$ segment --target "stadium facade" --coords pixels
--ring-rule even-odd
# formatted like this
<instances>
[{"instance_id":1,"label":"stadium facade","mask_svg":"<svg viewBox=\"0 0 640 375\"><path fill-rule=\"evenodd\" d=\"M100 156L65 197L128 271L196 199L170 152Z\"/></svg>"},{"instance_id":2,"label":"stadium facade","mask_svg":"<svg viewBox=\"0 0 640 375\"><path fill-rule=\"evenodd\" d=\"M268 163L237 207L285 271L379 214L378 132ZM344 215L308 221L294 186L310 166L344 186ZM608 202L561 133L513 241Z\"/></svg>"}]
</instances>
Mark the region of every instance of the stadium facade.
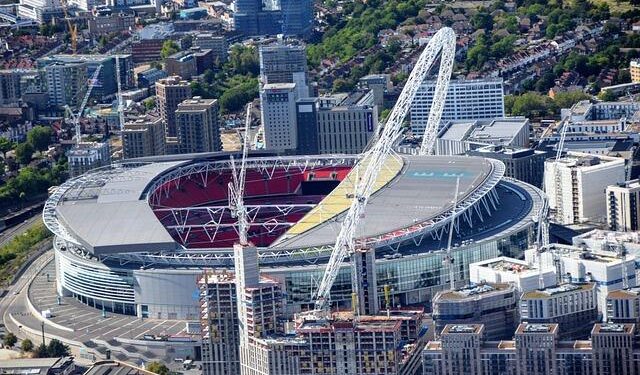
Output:
<instances>
[{"instance_id":1,"label":"stadium facade","mask_svg":"<svg viewBox=\"0 0 640 375\"><path fill-rule=\"evenodd\" d=\"M233 175L233 165L229 153L216 153L150 158L116 164L89 172L60 186L47 201L43 214L45 224L55 235L54 242L58 293L74 297L85 304L104 310L150 318L197 320L199 311L198 279L205 269L233 270L233 244L237 238L234 214L229 207L227 186ZM532 185L504 177L505 166L497 160L463 156L393 156L386 160L358 230L356 246L376 249L377 288L390 290L394 305L402 306L427 302L448 283L449 274L443 262L451 220L455 220L453 235L456 284L468 281L468 264L504 255L517 256L534 241L536 220L544 194ZM361 172L356 166L361 156L351 155L291 156L283 157L257 153L248 158L245 199L250 221L249 240L259 248L261 270L282 285L286 311L290 314L307 309L324 270L343 216L351 203L354 183ZM332 289L331 306L346 307L351 303L351 279L349 265L345 263ZM458 205L453 209L456 182L459 178Z\"/></svg>"}]
</instances>

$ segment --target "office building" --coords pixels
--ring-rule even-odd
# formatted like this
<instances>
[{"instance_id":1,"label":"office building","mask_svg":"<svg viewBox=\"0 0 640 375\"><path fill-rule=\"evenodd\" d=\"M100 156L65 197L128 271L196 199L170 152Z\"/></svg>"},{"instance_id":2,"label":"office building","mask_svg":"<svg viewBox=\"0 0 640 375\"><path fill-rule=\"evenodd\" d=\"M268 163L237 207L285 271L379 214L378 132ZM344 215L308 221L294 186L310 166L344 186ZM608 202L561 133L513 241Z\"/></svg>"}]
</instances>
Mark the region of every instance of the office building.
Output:
<instances>
[{"instance_id":1,"label":"office building","mask_svg":"<svg viewBox=\"0 0 640 375\"><path fill-rule=\"evenodd\" d=\"M540 286L540 274L542 274L544 285L549 286L556 285L557 279L555 268L551 266L544 266L542 272L525 261L503 256L474 263L469 264L470 282L475 284L486 283L508 283L513 285L520 293L537 290Z\"/></svg>"},{"instance_id":2,"label":"office building","mask_svg":"<svg viewBox=\"0 0 640 375\"><path fill-rule=\"evenodd\" d=\"M518 304L517 306L518 292L512 284L481 284L457 289L438 292L433 299L433 318L436 325L436 332L441 331L446 325L479 323L485 325L484 335L489 340L510 338L517 324Z\"/></svg>"},{"instance_id":3,"label":"office building","mask_svg":"<svg viewBox=\"0 0 640 375\"><path fill-rule=\"evenodd\" d=\"M291 152L297 148L297 136L296 107L297 93L295 83L277 83L264 85L260 91L261 107L261 118L264 129L264 134L265 148L269 150L286 151Z\"/></svg>"},{"instance_id":4,"label":"office building","mask_svg":"<svg viewBox=\"0 0 640 375\"><path fill-rule=\"evenodd\" d=\"M123 143L123 155L125 159L161 155L165 155L165 135L164 126L161 119L149 116L142 117L125 123L122 135Z\"/></svg>"},{"instance_id":5,"label":"office building","mask_svg":"<svg viewBox=\"0 0 640 375\"><path fill-rule=\"evenodd\" d=\"M16 104L20 101L21 97L21 79L22 75L19 71L13 70L0 70L0 105Z\"/></svg>"},{"instance_id":6,"label":"office building","mask_svg":"<svg viewBox=\"0 0 640 375\"><path fill-rule=\"evenodd\" d=\"M70 106L71 108L75 108L79 106L85 94L87 87L87 68L86 64L82 62L76 63L56 63L48 65L44 68L50 105L58 107Z\"/></svg>"},{"instance_id":7,"label":"office building","mask_svg":"<svg viewBox=\"0 0 640 375\"><path fill-rule=\"evenodd\" d=\"M440 123L455 120L470 120L487 119L505 116L503 83L502 79L484 79L480 80L452 80L449 85ZM424 132L426 127L434 93L436 81L430 80L422 83L411 106L411 129L414 135L421 136Z\"/></svg>"},{"instance_id":8,"label":"office building","mask_svg":"<svg viewBox=\"0 0 640 375\"><path fill-rule=\"evenodd\" d=\"M175 115L179 153L195 153L219 151L222 149L220 137L219 107L216 99L203 99L199 97L185 100L176 107Z\"/></svg>"},{"instance_id":9,"label":"office building","mask_svg":"<svg viewBox=\"0 0 640 375\"><path fill-rule=\"evenodd\" d=\"M321 110L317 112L318 136L318 141L319 153L324 154L336 153L357 154L365 150L376 133L378 124L378 113L377 106L365 105L359 105L341 105Z\"/></svg>"},{"instance_id":10,"label":"office building","mask_svg":"<svg viewBox=\"0 0 640 375\"><path fill-rule=\"evenodd\" d=\"M530 323L557 323L559 327L559 336L564 339L583 339L588 337L592 327L599 319L595 285L592 281L586 283L566 283L532 291L524 292L520 298L519 307L520 321Z\"/></svg>"},{"instance_id":11,"label":"office building","mask_svg":"<svg viewBox=\"0 0 640 375\"><path fill-rule=\"evenodd\" d=\"M547 152L525 148L518 148L502 146L489 145L465 152L468 155L485 157L500 160L505 164L505 176L514 178L540 188L542 187L544 170L544 163L549 154Z\"/></svg>"},{"instance_id":12,"label":"office building","mask_svg":"<svg viewBox=\"0 0 640 375\"><path fill-rule=\"evenodd\" d=\"M281 34L288 36L306 36L312 31L313 23L313 0L277 0L273 1L249 0L239 0L235 2L234 25L234 29L246 36L276 35Z\"/></svg>"},{"instance_id":13,"label":"office building","mask_svg":"<svg viewBox=\"0 0 640 375\"><path fill-rule=\"evenodd\" d=\"M208 49L212 51L214 61L220 64L226 62L228 55L228 47L226 37L222 35L216 35L209 33L198 33L195 38L193 42L194 46L198 47L204 50Z\"/></svg>"},{"instance_id":14,"label":"office building","mask_svg":"<svg viewBox=\"0 0 640 375\"><path fill-rule=\"evenodd\" d=\"M372 90L356 91L348 95L336 95L332 97L327 97L300 99L296 105L296 113L298 145L297 150L298 154L338 154L342 153L349 154L358 154L364 151L378 130L378 108L373 104L374 100Z\"/></svg>"},{"instance_id":15,"label":"office building","mask_svg":"<svg viewBox=\"0 0 640 375\"><path fill-rule=\"evenodd\" d=\"M629 323L640 324L640 288L635 287L624 289L616 290L608 293L606 305L607 305L607 315L608 321L615 323Z\"/></svg>"},{"instance_id":16,"label":"office building","mask_svg":"<svg viewBox=\"0 0 640 375\"><path fill-rule=\"evenodd\" d=\"M111 157L110 148L108 142L80 142L79 145L74 147L67 152L67 156L69 167L69 172L71 177L76 177L92 169L94 169L111 164Z\"/></svg>"},{"instance_id":17,"label":"office building","mask_svg":"<svg viewBox=\"0 0 640 375\"><path fill-rule=\"evenodd\" d=\"M523 117L510 117L506 118L495 118L483 120L464 120L448 121L439 129L434 152L438 155L457 155L464 154L468 151L490 145L517 148L528 148L529 144L530 128L530 124L528 119Z\"/></svg>"},{"instance_id":18,"label":"office building","mask_svg":"<svg viewBox=\"0 0 640 375\"><path fill-rule=\"evenodd\" d=\"M607 215L607 207L605 191L607 187L613 183L620 183L625 181L625 163L624 159L600 155L600 156L570 152L558 161L551 160L545 161L545 190L549 199L549 205L553 212L553 219L560 224L574 224L590 222L595 223L602 223L606 221Z\"/></svg>"},{"instance_id":19,"label":"office building","mask_svg":"<svg viewBox=\"0 0 640 375\"><path fill-rule=\"evenodd\" d=\"M607 224L609 229L613 231L636 231L640 230L639 222L640 212L640 180L636 180L628 181L613 185L606 186L606 204Z\"/></svg>"},{"instance_id":20,"label":"office building","mask_svg":"<svg viewBox=\"0 0 640 375\"><path fill-rule=\"evenodd\" d=\"M262 84L285 83L295 83L298 97L300 99L309 97L309 81L307 63L306 49L304 45L299 43L279 41L268 45L263 45L259 47L260 70L260 77Z\"/></svg>"},{"instance_id":21,"label":"office building","mask_svg":"<svg viewBox=\"0 0 640 375\"><path fill-rule=\"evenodd\" d=\"M470 325L449 326L447 330L442 332L440 341L430 341L423 352L423 375L444 375L471 374L488 375L503 374L526 375L587 375L638 374L640 349L634 340L635 324L594 324L589 340L561 341L558 337L558 324L531 324L523 323L516 329L514 340L488 341L481 336L482 326Z\"/></svg>"},{"instance_id":22,"label":"office building","mask_svg":"<svg viewBox=\"0 0 640 375\"><path fill-rule=\"evenodd\" d=\"M172 76L167 78L158 80L155 84L156 86L156 100L165 129L166 135L170 137L176 137L177 133L175 119L175 111L177 110L178 104L184 100L192 97L192 92L188 81L183 80L177 76Z\"/></svg>"},{"instance_id":23,"label":"office building","mask_svg":"<svg viewBox=\"0 0 640 375\"><path fill-rule=\"evenodd\" d=\"M640 60L638 59L632 59L630 62L630 68L631 82L636 83L640 83Z\"/></svg>"}]
</instances>

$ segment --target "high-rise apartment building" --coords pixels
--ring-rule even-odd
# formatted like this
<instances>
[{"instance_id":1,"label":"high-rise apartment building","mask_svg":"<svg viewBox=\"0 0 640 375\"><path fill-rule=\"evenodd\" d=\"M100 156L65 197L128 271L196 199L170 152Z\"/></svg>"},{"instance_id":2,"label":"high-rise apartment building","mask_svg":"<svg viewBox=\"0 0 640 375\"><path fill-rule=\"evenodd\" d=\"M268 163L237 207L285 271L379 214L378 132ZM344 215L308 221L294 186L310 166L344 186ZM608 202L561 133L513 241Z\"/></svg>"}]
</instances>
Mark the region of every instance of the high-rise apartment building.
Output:
<instances>
[{"instance_id":1,"label":"high-rise apartment building","mask_svg":"<svg viewBox=\"0 0 640 375\"><path fill-rule=\"evenodd\" d=\"M81 103L87 88L87 68L86 63L80 62L75 63L56 63L48 65L44 68L46 78L47 90L49 97L49 104L53 106L62 107L67 105L73 108L77 107Z\"/></svg>"},{"instance_id":2,"label":"high-rise apartment building","mask_svg":"<svg viewBox=\"0 0 640 375\"><path fill-rule=\"evenodd\" d=\"M165 155L165 135L164 126L161 119L148 116L125 123L122 135L123 141L123 155L125 159L161 155Z\"/></svg>"},{"instance_id":3,"label":"high-rise apartment building","mask_svg":"<svg viewBox=\"0 0 640 375\"><path fill-rule=\"evenodd\" d=\"M203 341L202 348L203 375L246 374L248 370L258 365L252 362L261 352L255 345L256 341L275 334L278 329L276 318L281 314L282 294L278 283L259 274L257 250L255 247L234 245L235 274L206 272L199 281L200 297L203 308L201 319Z\"/></svg>"},{"instance_id":4,"label":"high-rise apartment building","mask_svg":"<svg viewBox=\"0 0 640 375\"><path fill-rule=\"evenodd\" d=\"M15 70L0 70L0 105L15 104L20 100L21 96L21 78L22 74Z\"/></svg>"},{"instance_id":5,"label":"high-rise apartment building","mask_svg":"<svg viewBox=\"0 0 640 375\"><path fill-rule=\"evenodd\" d=\"M267 1L257 0L237 0L235 4L234 23L235 30L246 36L277 35L277 34L305 36L309 34L312 30L313 24L313 0L271 0Z\"/></svg>"},{"instance_id":6,"label":"high-rise apartment building","mask_svg":"<svg viewBox=\"0 0 640 375\"><path fill-rule=\"evenodd\" d=\"M503 83L502 79L482 79L480 80L452 80L449 85L441 119L442 123L453 120L472 120L485 119L505 116ZM422 83L411 106L411 128L414 134L421 137L425 130L434 94L436 81L430 80Z\"/></svg>"},{"instance_id":7,"label":"high-rise apartment building","mask_svg":"<svg viewBox=\"0 0 640 375\"><path fill-rule=\"evenodd\" d=\"M601 155L597 156L593 155L570 152L558 161L551 160L545 161L545 191L549 199L549 206L554 212L553 217L558 223L565 224L592 222L598 223L605 222L607 215L607 207L605 191L607 187L613 183L620 183L625 181L625 163L624 159Z\"/></svg>"},{"instance_id":8,"label":"high-rise apartment building","mask_svg":"<svg viewBox=\"0 0 640 375\"><path fill-rule=\"evenodd\" d=\"M441 331L445 326L452 324L468 324L475 323L484 325L484 336L490 340L510 338L517 324L518 304L517 306L518 292L512 284L481 284L479 285L438 292L433 299L433 316L437 332Z\"/></svg>"},{"instance_id":9,"label":"high-rise apartment building","mask_svg":"<svg viewBox=\"0 0 640 375\"><path fill-rule=\"evenodd\" d=\"M606 205L607 223L610 230L617 231L636 231L640 230L639 220L640 216L640 180L627 181L614 185L609 185L606 189Z\"/></svg>"},{"instance_id":10,"label":"high-rise apartment building","mask_svg":"<svg viewBox=\"0 0 640 375\"><path fill-rule=\"evenodd\" d=\"M594 324L589 340L563 341L558 340L558 324L531 324L523 323L516 329L514 340L488 341L481 336L482 326L472 325L459 325L447 326L442 332L440 341L430 341L423 352L423 375L448 375L467 374L490 375L500 374L521 375L587 375L638 374L640 370L639 356L640 350L634 340L635 324Z\"/></svg>"},{"instance_id":11,"label":"high-rise apartment building","mask_svg":"<svg viewBox=\"0 0 640 375\"><path fill-rule=\"evenodd\" d=\"M606 305L607 307L607 317L609 321L616 323L629 323L640 324L640 288L635 287L624 289L616 290L608 293Z\"/></svg>"},{"instance_id":12,"label":"high-rise apartment building","mask_svg":"<svg viewBox=\"0 0 640 375\"><path fill-rule=\"evenodd\" d=\"M170 137L176 137L177 135L175 117L175 112L179 104L183 101L192 97L192 92L188 81L183 80L177 76L167 77L168 78L158 80L156 83L156 100L165 129L166 135Z\"/></svg>"},{"instance_id":13,"label":"high-rise apartment building","mask_svg":"<svg viewBox=\"0 0 640 375\"><path fill-rule=\"evenodd\" d=\"M568 283L527 292L522 294L519 304L520 321L530 323L559 323L559 336L564 339L584 339L588 337L592 327L598 320L598 306L595 285L592 281L591 283Z\"/></svg>"},{"instance_id":14,"label":"high-rise apartment building","mask_svg":"<svg viewBox=\"0 0 640 375\"><path fill-rule=\"evenodd\" d=\"M80 142L78 146L73 148L67 152L70 176L75 177L80 175L92 169L93 169L111 164L111 156L109 142Z\"/></svg>"},{"instance_id":15,"label":"high-rise apartment building","mask_svg":"<svg viewBox=\"0 0 640 375\"><path fill-rule=\"evenodd\" d=\"M218 104L216 99L203 99L199 97L185 100L178 105L175 113L175 117L178 145L179 153L194 153L220 151L222 149L220 137L219 111Z\"/></svg>"},{"instance_id":16,"label":"high-rise apartment building","mask_svg":"<svg viewBox=\"0 0 640 375\"><path fill-rule=\"evenodd\" d=\"M259 50L260 68L260 76L262 84L285 83L295 83L298 97L300 99L309 97L309 81L307 63L306 49L304 45L300 43L285 42L281 40L272 44L260 46Z\"/></svg>"},{"instance_id":17,"label":"high-rise apartment building","mask_svg":"<svg viewBox=\"0 0 640 375\"><path fill-rule=\"evenodd\" d=\"M297 95L295 83L277 83L273 84L267 84L263 86L260 92L261 106L261 117L264 130L265 149L274 150L284 152L291 152L297 148L297 138L296 105Z\"/></svg>"}]
</instances>

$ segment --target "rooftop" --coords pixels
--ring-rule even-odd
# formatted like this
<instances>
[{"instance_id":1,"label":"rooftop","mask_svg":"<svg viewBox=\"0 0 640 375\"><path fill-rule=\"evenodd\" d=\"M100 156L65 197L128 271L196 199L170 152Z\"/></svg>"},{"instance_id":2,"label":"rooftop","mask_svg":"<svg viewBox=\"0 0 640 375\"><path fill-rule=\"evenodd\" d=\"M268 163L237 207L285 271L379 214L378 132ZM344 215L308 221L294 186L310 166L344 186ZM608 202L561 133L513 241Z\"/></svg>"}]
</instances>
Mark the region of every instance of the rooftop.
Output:
<instances>
[{"instance_id":1,"label":"rooftop","mask_svg":"<svg viewBox=\"0 0 640 375\"><path fill-rule=\"evenodd\" d=\"M639 295L640 297L640 287L633 287L633 288L617 290L609 292L607 296L607 299L634 299L638 298Z\"/></svg>"},{"instance_id":2,"label":"rooftop","mask_svg":"<svg viewBox=\"0 0 640 375\"><path fill-rule=\"evenodd\" d=\"M500 292L512 289L514 288L509 284L490 284L486 283L486 284L473 285L451 291L443 291L438 293L434 299L443 300L462 300L470 298L476 298L481 295L488 294L495 292Z\"/></svg>"},{"instance_id":3,"label":"rooftop","mask_svg":"<svg viewBox=\"0 0 640 375\"><path fill-rule=\"evenodd\" d=\"M580 291L593 290L595 287L595 283L583 283L579 284L573 283L568 283L546 288L541 290L537 290L525 292L521 298L524 299L534 299L547 298L552 296L556 296Z\"/></svg>"},{"instance_id":4,"label":"rooftop","mask_svg":"<svg viewBox=\"0 0 640 375\"><path fill-rule=\"evenodd\" d=\"M633 334L635 330L635 324L626 324L598 323L595 324L591 333L593 334L604 333L616 333Z\"/></svg>"},{"instance_id":5,"label":"rooftop","mask_svg":"<svg viewBox=\"0 0 640 375\"><path fill-rule=\"evenodd\" d=\"M529 334L550 333L556 333L558 330L558 324L537 324L522 323L518 327L515 334Z\"/></svg>"},{"instance_id":6,"label":"rooftop","mask_svg":"<svg viewBox=\"0 0 640 375\"><path fill-rule=\"evenodd\" d=\"M446 324L442 331L442 335L447 334L478 334L482 332L483 328L483 324Z\"/></svg>"}]
</instances>

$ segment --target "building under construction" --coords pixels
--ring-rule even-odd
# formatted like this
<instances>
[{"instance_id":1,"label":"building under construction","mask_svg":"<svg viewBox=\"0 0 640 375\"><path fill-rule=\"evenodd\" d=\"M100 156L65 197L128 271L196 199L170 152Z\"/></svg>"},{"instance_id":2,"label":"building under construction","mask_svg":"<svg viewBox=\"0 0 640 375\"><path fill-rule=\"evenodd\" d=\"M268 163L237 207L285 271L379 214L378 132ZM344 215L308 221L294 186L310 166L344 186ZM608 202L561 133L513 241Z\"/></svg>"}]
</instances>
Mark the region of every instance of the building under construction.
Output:
<instances>
[{"instance_id":1,"label":"building under construction","mask_svg":"<svg viewBox=\"0 0 640 375\"><path fill-rule=\"evenodd\" d=\"M387 309L378 315L362 314L358 310L328 313L324 315L301 314L293 321L285 322L281 308L283 299L278 283L259 273L256 248L237 245L235 249L237 273L205 272L199 281L201 303L202 345L203 374L207 375L236 373L285 375L292 374L414 374L420 366L421 352L426 342L426 328L423 309L405 308ZM374 270L367 260L367 251L362 251L354 258L364 271L358 276L364 281L364 285L375 284ZM367 296L367 291L376 289L363 288L361 295ZM368 310L372 306L362 303L362 310ZM371 300L377 301L377 296L369 296Z\"/></svg>"}]
</instances>

